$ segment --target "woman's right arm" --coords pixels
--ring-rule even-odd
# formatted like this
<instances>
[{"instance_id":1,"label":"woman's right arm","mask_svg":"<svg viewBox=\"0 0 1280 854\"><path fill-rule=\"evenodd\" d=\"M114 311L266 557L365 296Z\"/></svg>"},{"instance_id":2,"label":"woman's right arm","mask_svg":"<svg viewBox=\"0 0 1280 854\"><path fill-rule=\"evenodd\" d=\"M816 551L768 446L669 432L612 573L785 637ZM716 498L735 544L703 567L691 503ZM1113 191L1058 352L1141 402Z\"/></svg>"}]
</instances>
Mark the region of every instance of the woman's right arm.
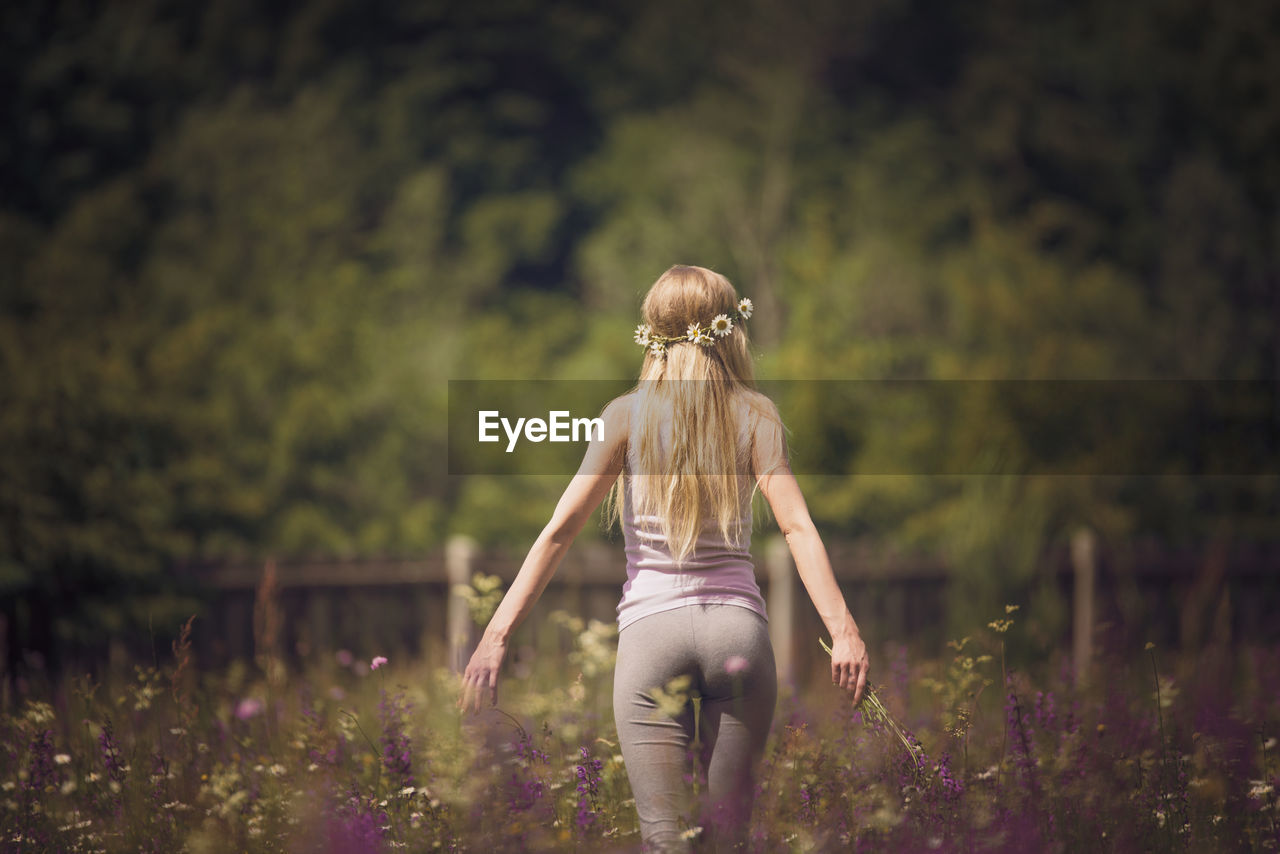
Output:
<instances>
[{"instance_id":1,"label":"woman's right arm","mask_svg":"<svg viewBox=\"0 0 1280 854\"><path fill-rule=\"evenodd\" d=\"M786 459L780 421L763 417L758 420L753 458L758 483L789 546L799 575L824 624L832 637L832 681L842 689L852 692L855 705L861 701L869 673L869 658L857 625L847 606L834 576L826 549L813 522L802 493Z\"/></svg>"},{"instance_id":2,"label":"woman's right arm","mask_svg":"<svg viewBox=\"0 0 1280 854\"><path fill-rule=\"evenodd\" d=\"M629 426L629 403L614 401L601 413L605 424L603 438L590 443L577 473L566 488L549 521L531 548L518 573L487 626L464 672L458 707L480 711L485 694L491 705L497 703L497 681L511 634L533 608L573 541L621 473Z\"/></svg>"}]
</instances>

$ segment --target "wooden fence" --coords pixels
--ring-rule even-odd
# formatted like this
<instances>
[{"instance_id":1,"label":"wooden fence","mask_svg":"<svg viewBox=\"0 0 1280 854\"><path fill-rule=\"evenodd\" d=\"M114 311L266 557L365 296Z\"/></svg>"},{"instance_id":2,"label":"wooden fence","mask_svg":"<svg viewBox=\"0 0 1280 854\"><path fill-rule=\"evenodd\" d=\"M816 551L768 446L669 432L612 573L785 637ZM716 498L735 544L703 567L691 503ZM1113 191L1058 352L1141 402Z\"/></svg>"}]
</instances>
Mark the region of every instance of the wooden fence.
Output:
<instances>
[{"instance_id":1,"label":"wooden fence","mask_svg":"<svg viewBox=\"0 0 1280 854\"><path fill-rule=\"evenodd\" d=\"M516 576L522 556L480 550L460 536L440 552L415 560L285 563L272 566L269 575L264 565L226 565L188 568L210 595L195 636L199 656L208 664L254 655L255 644L269 643L299 662L345 649L357 655L426 655L458 670L465 662L477 633L465 600L453 592L454 585L467 584L476 572L499 576L506 585ZM1280 622L1273 617L1280 602L1280 561L1276 552L1257 548L1172 551L1149 545L1117 556L1100 549L1090 531L1080 531L1067 548L1045 554L1041 572L1069 613L1069 635L1055 640L1079 663L1077 678L1086 679L1098 638L1106 632L1127 642L1149 639L1194 647L1215 638L1236 642L1280 642ZM939 654L946 639L950 572L939 558L888 551L867 543L834 543L829 548L840 585L870 644L899 642ZM523 656L548 651L536 632L558 608L586 618L612 622L625 574L621 544L577 543L511 645ZM816 639L824 630L798 579L784 540L776 536L757 546L758 579L768 602L771 634L782 678L803 680L822 659ZM265 596L274 622L264 622Z\"/></svg>"}]
</instances>

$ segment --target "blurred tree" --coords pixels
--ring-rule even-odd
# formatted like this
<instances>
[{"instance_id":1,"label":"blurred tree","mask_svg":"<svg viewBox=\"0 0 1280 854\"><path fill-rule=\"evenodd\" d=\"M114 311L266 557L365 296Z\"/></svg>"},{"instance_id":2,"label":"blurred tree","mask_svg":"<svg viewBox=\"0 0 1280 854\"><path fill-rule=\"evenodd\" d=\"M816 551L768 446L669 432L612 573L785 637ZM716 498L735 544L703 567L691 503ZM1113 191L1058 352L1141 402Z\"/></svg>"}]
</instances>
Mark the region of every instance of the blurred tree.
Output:
<instances>
[{"instance_id":1,"label":"blurred tree","mask_svg":"<svg viewBox=\"0 0 1280 854\"><path fill-rule=\"evenodd\" d=\"M9 650L81 648L193 607L165 568L203 559L422 552L456 529L492 542L525 542L549 511L564 478L450 478L443 469L448 378L632 377L640 359L628 336L642 290L672 262L721 268L760 306L752 326L765 378L942 380L1173 377L1276 379L1280 374L1280 244L1276 10L1262 0L1052 4L990 0L964 7L924 0L615 4L455 0L84 4L20 2L0 9L0 83L7 91L0 145L0 606L9 618ZM970 600L984 605L1033 585L1043 549L1085 523L1112 537L1276 536L1277 479L1009 477L1054 436L991 386L963 398L833 402L816 386L796 386L779 400L789 420L805 427L797 458L832 476L811 480L814 510L832 533L867 534L947 553ZM987 467L985 478L939 477L961 459ZM1170 410L1168 422L1192 431L1196 412ZM876 467L920 473L917 477L867 476Z\"/></svg>"}]
</instances>

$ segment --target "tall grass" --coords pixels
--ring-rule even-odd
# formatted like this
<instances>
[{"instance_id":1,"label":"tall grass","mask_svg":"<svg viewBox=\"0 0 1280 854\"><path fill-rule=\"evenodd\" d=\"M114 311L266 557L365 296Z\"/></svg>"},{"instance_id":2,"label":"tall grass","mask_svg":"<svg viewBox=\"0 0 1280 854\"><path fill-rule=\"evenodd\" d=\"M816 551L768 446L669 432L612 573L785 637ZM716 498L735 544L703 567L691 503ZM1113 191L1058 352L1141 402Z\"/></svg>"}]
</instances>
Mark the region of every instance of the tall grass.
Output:
<instances>
[{"instance_id":1,"label":"tall grass","mask_svg":"<svg viewBox=\"0 0 1280 854\"><path fill-rule=\"evenodd\" d=\"M216 673L196 669L184 640L174 644L174 661L96 682L68 677L42 693L17 696L0 713L0 848L6 851L364 852L373 851L637 850L637 822L609 706L614 635L612 627L562 615L541 630L556 633L569 655L555 660L515 658L497 708L470 719L457 714L457 677L425 662L395 661L371 670L375 650L315 658L302 671L287 673L267 654ZM1276 738L1280 735L1280 649L1217 649L1194 658L1161 651L1159 671L1149 650L1114 650L1094 664L1093 688L1076 691L1069 665L1035 674L1001 670L1000 644L1018 644L1017 628L988 626L950 644L944 655L912 662L893 650L876 657L885 676L858 709L820 680L811 692L784 692L760 774L750 844L759 851L1182 851L1273 850L1278 847ZM700 839L697 800L689 798L689 837ZM699 775L689 767L691 792Z\"/></svg>"}]
</instances>

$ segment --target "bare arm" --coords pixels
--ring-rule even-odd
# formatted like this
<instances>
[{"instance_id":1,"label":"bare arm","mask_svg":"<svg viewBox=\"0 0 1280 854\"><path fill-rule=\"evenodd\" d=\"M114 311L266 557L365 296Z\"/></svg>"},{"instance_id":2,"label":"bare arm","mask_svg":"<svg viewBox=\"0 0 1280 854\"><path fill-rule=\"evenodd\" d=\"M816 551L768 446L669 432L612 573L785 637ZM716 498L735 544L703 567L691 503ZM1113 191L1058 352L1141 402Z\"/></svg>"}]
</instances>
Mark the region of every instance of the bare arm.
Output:
<instances>
[{"instance_id":1,"label":"bare arm","mask_svg":"<svg viewBox=\"0 0 1280 854\"><path fill-rule=\"evenodd\" d=\"M578 471L564 492L548 523L534 542L515 579L492 617L463 675L463 690L459 702L461 708L481 709L481 699L487 688L491 705L496 703L498 674L512 632L525 619L544 590L573 541L615 482L621 470L628 428L627 406L616 402L606 408L602 416L605 423L603 441L591 441Z\"/></svg>"},{"instance_id":2,"label":"bare arm","mask_svg":"<svg viewBox=\"0 0 1280 854\"><path fill-rule=\"evenodd\" d=\"M847 606L834 576L826 549L813 522L802 493L785 457L780 429L762 418L756 433L755 469L759 485L787 542L803 584L833 640L832 680L842 688L853 692L855 705L862 699L869 670L866 648L857 625Z\"/></svg>"}]
</instances>

